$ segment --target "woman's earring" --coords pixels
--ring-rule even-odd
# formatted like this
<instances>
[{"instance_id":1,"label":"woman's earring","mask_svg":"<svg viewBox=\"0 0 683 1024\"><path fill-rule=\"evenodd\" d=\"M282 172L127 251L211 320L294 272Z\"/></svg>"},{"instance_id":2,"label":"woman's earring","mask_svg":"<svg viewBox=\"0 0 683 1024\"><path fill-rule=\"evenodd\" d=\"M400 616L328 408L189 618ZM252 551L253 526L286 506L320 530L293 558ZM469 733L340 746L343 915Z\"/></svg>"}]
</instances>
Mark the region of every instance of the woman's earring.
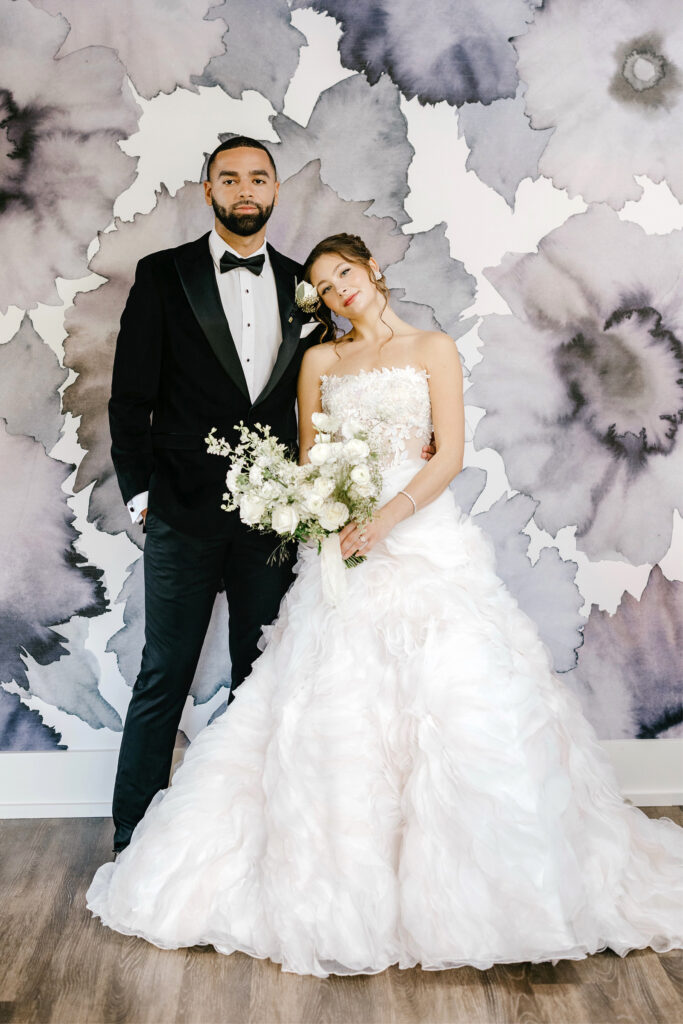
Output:
<instances>
[{"instance_id":1,"label":"woman's earring","mask_svg":"<svg viewBox=\"0 0 683 1024\"><path fill-rule=\"evenodd\" d=\"M382 276L383 276L381 271L375 269L374 273L374 277L376 281L381 280Z\"/></svg>"}]
</instances>

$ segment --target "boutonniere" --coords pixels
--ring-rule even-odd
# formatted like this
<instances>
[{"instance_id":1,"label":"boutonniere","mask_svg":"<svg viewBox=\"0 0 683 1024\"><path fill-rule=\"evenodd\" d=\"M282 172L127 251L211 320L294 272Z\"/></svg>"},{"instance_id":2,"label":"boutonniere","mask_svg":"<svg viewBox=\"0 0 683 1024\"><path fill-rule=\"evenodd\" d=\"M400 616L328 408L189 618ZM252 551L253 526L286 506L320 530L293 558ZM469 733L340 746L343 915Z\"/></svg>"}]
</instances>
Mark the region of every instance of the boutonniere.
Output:
<instances>
[{"instance_id":1,"label":"boutonniere","mask_svg":"<svg viewBox=\"0 0 683 1024\"><path fill-rule=\"evenodd\" d=\"M316 290L309 282L305 281L297 282L295 278L295 301L298 307L307 313L311 314L317 309L320 303L320 299Z\"/></svg>"}]
</instances>

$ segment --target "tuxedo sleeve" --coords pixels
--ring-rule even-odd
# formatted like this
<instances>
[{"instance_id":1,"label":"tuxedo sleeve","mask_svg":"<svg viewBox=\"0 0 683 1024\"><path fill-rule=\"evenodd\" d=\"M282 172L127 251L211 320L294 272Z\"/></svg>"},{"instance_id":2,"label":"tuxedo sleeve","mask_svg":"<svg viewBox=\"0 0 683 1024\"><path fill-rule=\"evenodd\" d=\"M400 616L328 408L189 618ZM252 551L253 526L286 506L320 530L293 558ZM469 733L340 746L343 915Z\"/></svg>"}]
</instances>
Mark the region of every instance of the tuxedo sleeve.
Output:
<instances>
[{"instance_id":1,"label":"tuxedo sleeve","mask_svg":"<svg viewBox=\"0 0 683 1024\"><path fill-rule=\"evenodd\" d=\"M164 320L160 296L154 273L154 264L147 257L138 263L134 282L121 318L120 329L116 345L109 410L109 419L112 444L111 455L123 498L126 503L134 496L148 489L153 465L153 455L151 439L151 415L156 399L160 376L163 329Z\"/></svg>"}]
</instances>

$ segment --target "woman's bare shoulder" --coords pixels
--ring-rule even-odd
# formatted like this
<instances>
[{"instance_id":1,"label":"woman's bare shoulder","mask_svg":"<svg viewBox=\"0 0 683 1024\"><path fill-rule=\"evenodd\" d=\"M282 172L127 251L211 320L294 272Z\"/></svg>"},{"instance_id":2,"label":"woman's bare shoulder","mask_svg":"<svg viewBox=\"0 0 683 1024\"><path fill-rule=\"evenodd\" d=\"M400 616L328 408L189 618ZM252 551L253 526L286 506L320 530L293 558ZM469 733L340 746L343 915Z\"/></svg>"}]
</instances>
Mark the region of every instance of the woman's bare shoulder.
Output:
<instances>
[{"instance_id":1,"label":"woman's bare shoulder","mask_svg":"<svg viewBox=\"0 0 683 1024\"><path fill-rule=\"evenodd\" d=\"M419 348L425 363L447 363L460 362L457 346L452 337L440 331L422 331L419 336Z\"/></svg>"},{"instance_id":2,"label":"woman's bare shoulder","mask_svg":"<svg viewBox=\"0 0 683 1024\"><path fill-rule=\"evenodd\" d=\"M334 340L313 345L306 350L302 362L302 370L319 375L326 373L336 360L335 344Z\"/></svg>"},{"instance_id":3,"label":"woman's bare shoulder","mask_svg":"<svg viewBox=\"0 0 683 1024\"><path fill-rule=\"evenodd\" d=\"M431 364L446 362L459 359L457 347L453 339L448 335L440 331L416 330L410 339L409 354L416 363L428 369Z\"/></svg>"}]
</instances>

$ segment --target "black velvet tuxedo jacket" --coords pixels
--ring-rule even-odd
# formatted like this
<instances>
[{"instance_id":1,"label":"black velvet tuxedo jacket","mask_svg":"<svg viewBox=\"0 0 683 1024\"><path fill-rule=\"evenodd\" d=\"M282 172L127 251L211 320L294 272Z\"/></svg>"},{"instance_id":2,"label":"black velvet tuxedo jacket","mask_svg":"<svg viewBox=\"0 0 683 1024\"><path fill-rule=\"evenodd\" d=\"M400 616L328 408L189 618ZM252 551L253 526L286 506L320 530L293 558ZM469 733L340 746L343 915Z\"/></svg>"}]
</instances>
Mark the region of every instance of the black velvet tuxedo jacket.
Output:
<instances>
[{"instance_id":1,"label":"black velvet tuxedo jacket","mask_svg":"<svg viewBox=\"0 0 683 1024\"><path fill-rule=\"evenodd\" d=\"M237 514L221 511L228 459L206 453L205 438L212 427L233 444L237 422L270 424L273 434L296 450L297 432L295 405L297 378L304 350L317 340L317 330L301 339L302 326L311 319L294 304L295 277L302 274L300 265L267 246L275 278L282 329L282 341L270 379L252 405L243 370L220 300L207 235L177 248L154 253L139 261L133 286L123 313L116 349L109 414L113 461L124 502L149 489L149 508L170 526L193 536L229 535L237 527Z\"/></svg>"}]
</instances>

